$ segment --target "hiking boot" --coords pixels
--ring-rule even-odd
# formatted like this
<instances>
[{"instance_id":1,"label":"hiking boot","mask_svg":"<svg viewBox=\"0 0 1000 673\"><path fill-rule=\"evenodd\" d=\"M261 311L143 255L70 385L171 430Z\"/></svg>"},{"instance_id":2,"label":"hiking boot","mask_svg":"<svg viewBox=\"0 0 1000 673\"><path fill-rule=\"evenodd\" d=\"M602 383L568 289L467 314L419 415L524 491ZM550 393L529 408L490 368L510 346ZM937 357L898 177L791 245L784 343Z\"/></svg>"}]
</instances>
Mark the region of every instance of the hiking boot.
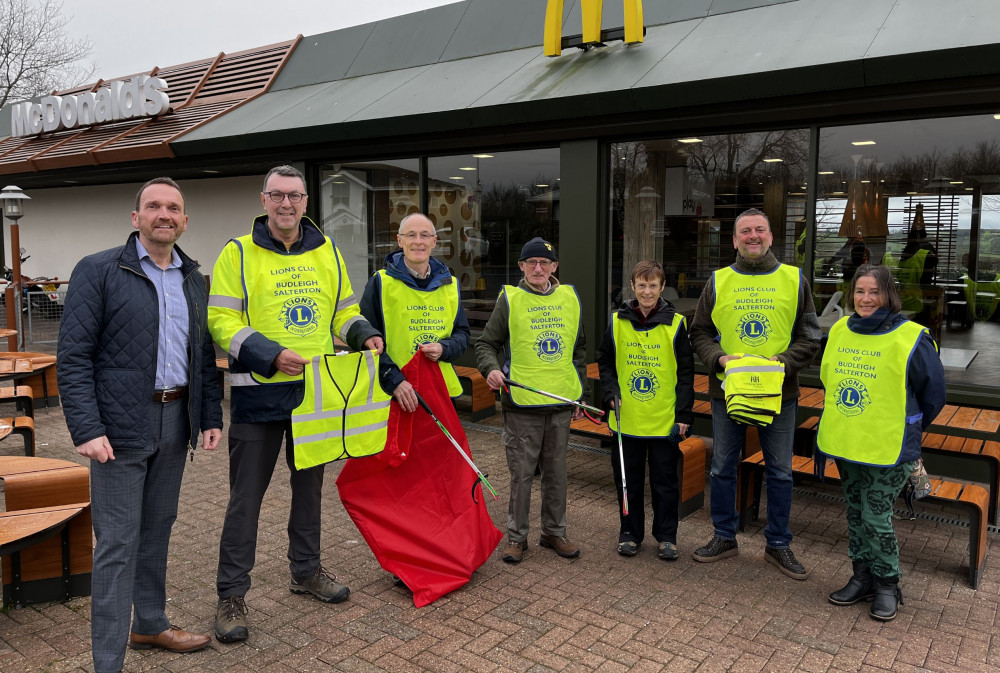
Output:
<instances>
[{"instance_id":1,"label":"hiking boot","mask_svg":"<svg viewBox=\"0 0 1000 673\"><path fill-rule=\"evenodd\" d=\"M543 533L540 537L539 541L539 545L544 548L552 549L560 556L564 558L575 558L580 555L580 551L579 547L572 543L566 535L560 536L552 535Z\"/></svg>"},{"instance_id":2,"label":"hiking boot","mask_svg":"<svg viewBox=\"0 0 1000 673\"><path fill-rule=\"evenodd\" d=\"M657 554L660 559L670 561L678 560L678 551L675 544L667 541L663 541L658 544Z\"/></svg>"},{"instance_id":3,"label":"hiking boot","mask_svg":"<svg viewBox=\"0 0 1000 673\"><path fill-rule=\"evenodd\" d=\"M780 571L787 576L797 580L805 580L809 577L809 573L799 561L795 557L790 548L777 548L765 546L765 560L777 566Z\"/></svg>"},{"instance_id":4,"label":"hiking boot","mask_svg":"<svg viewBox=\"0 0 1000 673\"><path fill-rule=\"evenodd\" d=\"M828 598L830 603L840 606L852 605L862 600L871 601L874 596L874 578L868 565L862 561L853 561L853 574L846 586L839 590L830 594Z\"/></svg>"},{"instance_id":5,"label":"hiking boot","mask_svg":"<svg viewBox=\"0 0 1000 673\"><path fill-rule=\"evenodd\" d=\"M525 540L520 541L508 540L507 546L506 546L502 556L502 560L507 563L512 564L520 563L523 558L527 544Z\"/></svg>"},{"instance_id":6,"label":"hiking boot","mask_svg":"<svg viewBox=\"0 0 1000 673\"><path fill-rule=\"evenodd\" d=\"M636 555L638 550L638 544L631 540L619 541L617 548L617 553L623 556L632 557Z\"/></svg>"},{"instance_id":7,"label":"hiking boot","mask_svg":"<svg viewBox=\"0 0 1000 673\"><path fill-rule=\"evenodd\" d=\"M229 643L246 640L248 636L248 631L246 617L248 610L242 595L234 595L226 598L220 598L218 601L215 625L216 638L223 643Z\"/></svg>"},{"instance_id":8,"label":"hiking boot","mask_svg":"<svg viewBox=\"0 0 1000 673\"><path fill-rule=\"evenodd\" d=\"M347 586L337 583L335 576L330 574L321 566L312 577L298 582L294 577L291 578L289 587L291 592L297 594L311 594L320 601L328 603L341 603L349 597L350 590Z\"/></svg>"},{"instance_id":9,"label":"hiking boot","mask_svg":"<svg viewBox=\"0 0 1000 673\"><path fill-rule=\"evenodd\" d=\"M738 542L734 539L725 539L714 535L711 540L704 546L694 551L692 557L696 561L706 563L715 562L723 559L732 557L738 555Z\"/></svg>"},{"instance_id":10,"label":"hiking boot","mask_svg":"<svg viewBox=\"0 0 1000 673\"><path fill-rule=\"evenodd\" d=\"M870 611L870 615L873 619L881 621L890 621L896 617L898 605L903 605L902 594L898 584L899 577L887 578L874 577L874 596Z\"/></svg>"}]
</instances>

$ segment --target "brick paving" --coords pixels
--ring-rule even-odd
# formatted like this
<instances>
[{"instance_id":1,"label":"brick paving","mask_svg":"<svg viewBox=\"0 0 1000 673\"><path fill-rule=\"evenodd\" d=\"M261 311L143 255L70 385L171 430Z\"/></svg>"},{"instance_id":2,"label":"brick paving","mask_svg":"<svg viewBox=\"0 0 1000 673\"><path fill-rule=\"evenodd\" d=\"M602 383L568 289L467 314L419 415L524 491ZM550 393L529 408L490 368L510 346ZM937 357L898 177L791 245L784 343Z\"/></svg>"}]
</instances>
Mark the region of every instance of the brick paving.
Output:
<instances>
[{"instance_id":1,"label":"brick paving","mask_svg":"<svg viewBox=\"0 0 1000 673\"><path fill-rule=\"evenodd\" d=\"M281 462L263 506L254 586L248 595L250 639L244 644L219 644L189 655L128 651L125 671L266 671L270 672L549 671L996 671L1000 666L1000 562L988 552L986 572L978 592L967 586L967 528L923 520L899 522L905 603L895 621L883 625L867 617L867 604L837 608L825 600L849 575L842 505L820 498L796 494L791 519L796 556L813 572L808 582L792 581L764 562L762 523L740 536L740 556L714 564L696 564L689 554L712 535L709 513L704 508L680 522L680 561L668 563L658 560L650 537L633 559L616 555L617 512L608 456L572 449L569 454L569 535L582 546L581 558L569 561L537 546L537 489L527 556L519 566L507 566L494 554L465 587L418 611L406 590L392 585L341 506L334 483L339 466L328 467L324 507L323 563L352 588L350 601L332 606L289 593L286 558L287 470ZM217 545L227 497L226 451L200 452L186 471L178 520L174 528L168 574L168 617L183 628L211 631L216 600L214 586ZM0 671L92 672L89 644L89 598L37 605L0 614ZM498 433L470 429L469 438L478 463L501 493L501 501L488 505L494 521L502 525L506 517L506 465ZM82 461L72 451L60 409L37 411L38 455ZM17 443L7 440L0 449L13 454ZM997 535L989 534L991 551L998 548Z\"/></svg>"}]
</instances>

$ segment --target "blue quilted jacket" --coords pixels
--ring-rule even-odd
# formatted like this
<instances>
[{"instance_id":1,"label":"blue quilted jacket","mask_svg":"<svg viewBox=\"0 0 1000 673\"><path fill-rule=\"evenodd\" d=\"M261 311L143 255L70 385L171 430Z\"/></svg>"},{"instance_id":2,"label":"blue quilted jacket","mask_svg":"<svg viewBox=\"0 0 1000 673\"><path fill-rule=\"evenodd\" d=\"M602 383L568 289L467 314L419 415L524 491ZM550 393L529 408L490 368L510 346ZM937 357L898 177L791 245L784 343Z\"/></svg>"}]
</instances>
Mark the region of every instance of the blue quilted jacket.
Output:
<instances>
[{"instance_id":1,"label":"blue quilted jacket","mask_svg":"<svg viewBox=\"0 0 1000 673\"><path fill-rule=\"evenodd\" d=\"M105 434L114 450L143 448L153 432L150 412L155 381L159 317L156 288L141 269L135 241L139 233L133 232L124 246L93 254L79 261L72 274L59 333L57 369L59 387L66 421L75 447ZM189 447L195 446L199 431L222 427L221 395L216 372L214 347L207 326L207 295L205 279L198 271L199 264L176 248L182 262L183 286L189 309L189 383L188 406L190 426Z\"/></svg>"}]
</instances>

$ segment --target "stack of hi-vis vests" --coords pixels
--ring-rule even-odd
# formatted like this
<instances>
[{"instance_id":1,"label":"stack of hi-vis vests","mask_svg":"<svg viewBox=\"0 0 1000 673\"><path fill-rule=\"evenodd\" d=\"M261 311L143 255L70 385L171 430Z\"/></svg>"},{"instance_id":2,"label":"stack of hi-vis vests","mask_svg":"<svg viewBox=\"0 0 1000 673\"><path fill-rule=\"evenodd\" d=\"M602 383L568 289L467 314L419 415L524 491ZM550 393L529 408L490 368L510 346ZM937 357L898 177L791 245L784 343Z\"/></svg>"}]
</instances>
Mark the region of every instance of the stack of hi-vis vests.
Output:
<instances>
[{"instance_id":1,"label":"stack of hi-vis vests","mask_svg":"<svg viewBox=\"0 0 1000 673\"><path fill-rule=\"evenodd\" d=\"M757 355L748 355L726 362L725 377L722 384L729 417L737 422L757 426L768 426L781 411L781 392L784 376L784 364Z\"/></svg>"}]
</instances>

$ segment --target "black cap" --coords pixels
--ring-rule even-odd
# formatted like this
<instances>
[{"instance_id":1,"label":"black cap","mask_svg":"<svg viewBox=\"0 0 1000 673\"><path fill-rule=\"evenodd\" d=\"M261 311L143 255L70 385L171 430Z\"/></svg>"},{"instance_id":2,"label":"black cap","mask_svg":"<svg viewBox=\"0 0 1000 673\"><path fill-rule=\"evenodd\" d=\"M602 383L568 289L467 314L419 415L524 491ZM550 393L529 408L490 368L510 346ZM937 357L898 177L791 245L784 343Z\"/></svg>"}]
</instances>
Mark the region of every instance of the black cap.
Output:
<instances>
[{"instance_id":1,"label":"black cap","mask_svg":"<svg viewBox=\"0 0 1000 673\"><path fill-rule=\"evenodd\" d=\"M518 261L523 261L529 258L545 258L553 261L557 261L555 250L552 244L539 237L535 237L527 242L523 247Z\"/></svg>"}]
</instances>

